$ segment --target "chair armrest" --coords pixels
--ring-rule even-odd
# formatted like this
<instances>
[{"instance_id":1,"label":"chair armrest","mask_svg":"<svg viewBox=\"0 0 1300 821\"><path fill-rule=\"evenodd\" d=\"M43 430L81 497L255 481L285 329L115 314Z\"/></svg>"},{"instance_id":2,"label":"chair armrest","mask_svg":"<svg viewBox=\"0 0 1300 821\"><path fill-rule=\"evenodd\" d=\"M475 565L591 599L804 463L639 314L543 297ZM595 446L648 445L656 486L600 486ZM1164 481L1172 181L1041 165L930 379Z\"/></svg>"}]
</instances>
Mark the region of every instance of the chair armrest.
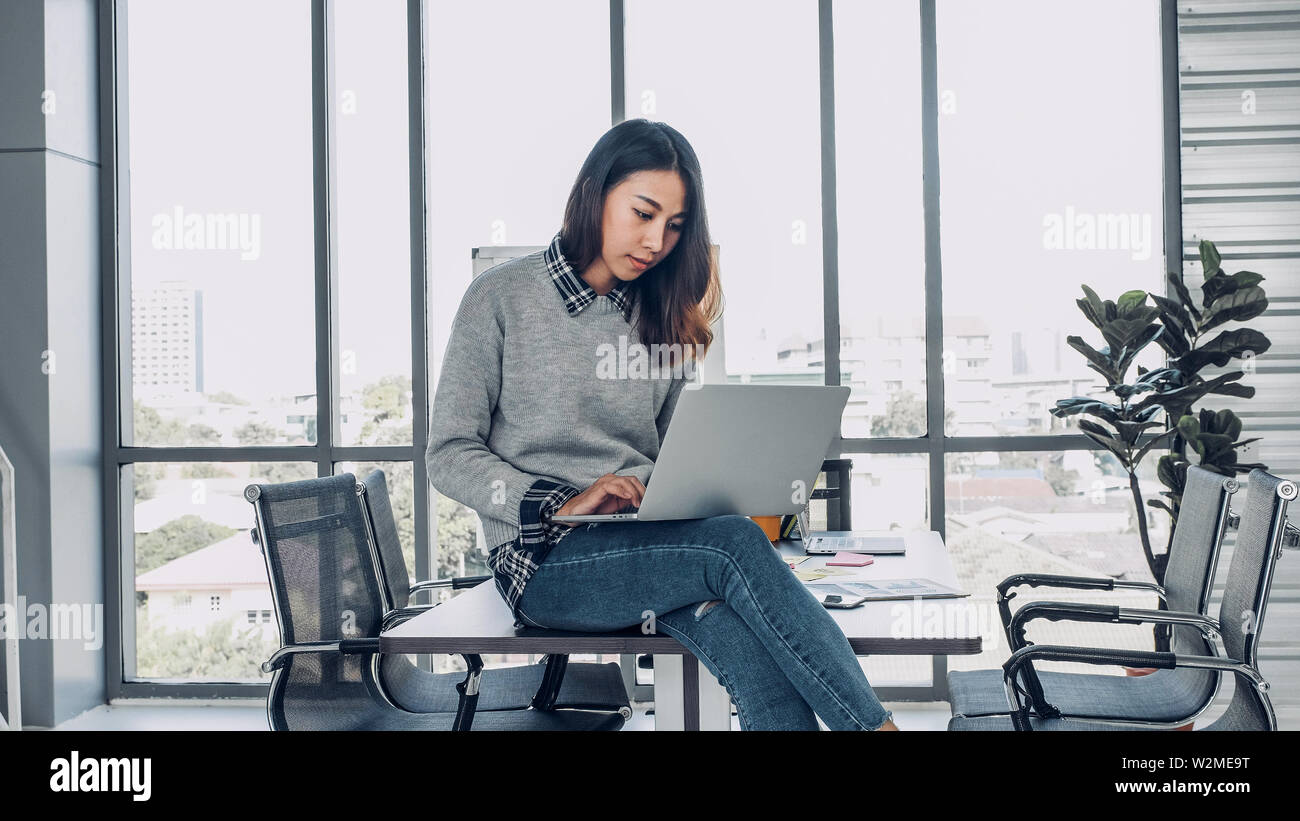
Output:
<instances>
[{"instance_id":1,"label":"chair armrest","mask_svg":"<svg viewBox=\"0 0 1300 821\"><path fill-rule=\"evenodd\" d=\"M1012 588L1022 586L1037 587L1044 586L1062 588L1112 590L1117 589L1136 589L1149 590L1156 593L1163 599L1166 595L1163 587L1153 582L1105 578L1083 577L1047 574L1015 574L1003 580L997 587L999 598L1014 598L1016 594L1007 592Z\"/></svg>"},{"instance_id":2,"label":"chair armrest","mask_svg":"<svg viewBox=\"0 0 1300 821\"><path fill-rule=\"evenodd\" d=\"M1210 642L1219 638L1220 626L1215 620L1205 615L1185 612L1127 608L1089 603L1069 602L1032 602L1019 609L1014 615L1008 632L1012 650L1018 650L1026 646L1025 628L1029 622L1038 619L1053 621L1068 621L1125 624L1164 624L1197 626Z\"/></svg>"},{"instance_id":3,"label":"chair armrest","mask_svg":"<svg viewBox=\"0 0 1300 821\"><path fill-rule=\"evenodd\" d=\"M414 605L390 611L384 616L381 625L381 633L399 625L412 618L438 606L437 604L430 604L428 605Z\"/></svg>"},{"instance_id":4,"label":"chair armrest","mask_svg":"<svg viewBox=\"0 0 1300 821\"><path fill-rule=\"evenodd\" d=\"M1006 578L997 585L997 604L1004 630L1013 649L1015 644L1011 631L1012 616L1009 601L1016 597L1016 593L1010 592L1012 588L1024 586L1031 587L1046 587L1112 591L1116 589L1130 589L1147 590L1155 593L1164 602L1167 593L1163 587L1153 582L1138 581L1046 574L1016 574Z\"/></svg>"},{"instance_id":5,"label":"chair armrest","mask_svg":"<svg viewBox=\"0 0 1300 821\"><path fill-rule=\"evenodd\" d=\"M1033 574L1025 573L1009 576L997 585L998 597L1014 598L1014 594L1007 595L1011 588L1023 586L1035 587L1044 586L1085 589L1113 590L1116 579L1110 578L1085 577L1047 574Z\"/></svg>"},{"instance_id":6,"label":"chair armrest","mask_svg":"<svg viewBox=\"0 0 1300 821\"><path fill-rule=\"evenodd\" d=\"M418 593L423 591L444 588L458 589L476 586L482 582L491 580L493 576L482 575L476 576L454 577L422 581L412 584L409 590L409 594L412 598Z\"/></svg>"},{"instance_id":7,"label":"chair armrest","mask_svg":"<svg viewBox=\"0 0 1300 821\"><path fill-rule=\"evenodd\" d=\"M282 667L290 656L303 653L340 653L346 655L379 652L379 638L358 638L324 642L312 642L282 646L265 662L260 665L262 673L270 673Z\"/></svg>"},{"instance_id":8,"label":"chair armrest","mask_svg":"<svg viewBox=\"0 0 1300 821\"><path fill-rule=\"evenodd\" d=\"M1042 693L1034 663L1038 661L1063 661L1108 666L1149 667L1159 669L1173 669L1179 667L1206 669L1233 673L1244 678L1262 690L1267 690L1268 684L1254 668L1247 664L1226 658L1211 656L1181 655L1169 652L1100 648L1084 648L1054 645L1030 645L1015 651L1003 666L1004 678L1013 724L1017 731L1028 731L1032 729L1029 720L1030 706L1022 703L1022 696L1029 695L1032 702L1035 692ZM1038 713L1043 717L1054 718L1061 716L1057 709L1047 704L1047 711ZM1022 691L1017 681L1023 670L1028 692Z\"/></svg>"}]
</instances>

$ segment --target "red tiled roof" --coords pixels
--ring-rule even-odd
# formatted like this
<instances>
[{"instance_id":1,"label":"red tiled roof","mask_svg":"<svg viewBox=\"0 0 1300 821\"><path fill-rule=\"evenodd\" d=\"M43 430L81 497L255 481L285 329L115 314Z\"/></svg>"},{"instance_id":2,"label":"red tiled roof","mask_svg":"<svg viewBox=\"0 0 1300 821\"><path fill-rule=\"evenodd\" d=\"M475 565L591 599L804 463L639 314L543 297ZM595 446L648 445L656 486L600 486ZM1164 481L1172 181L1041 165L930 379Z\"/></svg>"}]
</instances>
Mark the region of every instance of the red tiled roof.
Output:
<instances>
[{"instance_id":1,"label":"red tiled roof","mask_svg":"<svg viewBox=\"0 0 1300 821\"><path fill-rule=\"evenodd\" d=\"M962 481L947 479L945 485L947 497L950 505L958 498L972 499L985 498L991 499L1056 497L1056 493L1048 482L1042 479L1029 477L1007 477L1005 478L973 478Z\"/></svg>"}]
</instances>

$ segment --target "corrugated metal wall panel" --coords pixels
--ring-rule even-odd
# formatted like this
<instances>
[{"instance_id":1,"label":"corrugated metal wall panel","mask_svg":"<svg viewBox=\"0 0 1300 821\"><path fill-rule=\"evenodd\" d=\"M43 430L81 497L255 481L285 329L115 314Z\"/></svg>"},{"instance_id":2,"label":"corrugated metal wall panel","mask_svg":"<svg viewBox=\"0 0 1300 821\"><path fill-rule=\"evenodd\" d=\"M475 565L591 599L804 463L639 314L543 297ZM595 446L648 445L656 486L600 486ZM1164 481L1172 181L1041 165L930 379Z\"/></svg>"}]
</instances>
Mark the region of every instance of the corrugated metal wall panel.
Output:
<instances>
[{"instance_id":1,"label":"corrugated metal wall panel","mask_svg":"<svg viewBox=\"0 0 1300 821\"><path fill-rule=\"evenodd\" d=\"M1225 271L1251 270L1263 274L1271 308L1263 315L1245 324L1270 336L1272 349L1257 358L1246 382L1258 390L1251 401L1215 396L1206 406L1234 409L1244 419L1246 435L1264 437L1247 456L1250 461L1263 461L1277 474L1300 477L1300 0L1194 0L1178 3L1182 190L1183 194L1184 275L1188 288L1199 289L1202 279L1197 248L1201 238L1213 240L1221 252Z\"/></svg>"},{"instance_id":2,"label":"corrugated metal wall panel","mask_svg":"<svg viewBox=\"0 0 1300 821\"><path fill-rule=\"evenodd\" d=\"M1265 462L1275 474L1300 479L1300 0L1191 0L1178 3L1183 252L1184 281L1195 293L1203 281L1197 248L1202 237L1216 242L1226 271L1252 270L1263 275L1270 303L1267 313L1246 323L1269 336L1273 346L1256 360L1245 381L1257 389L1250 401L1216 396L1202 403L1209 407L1234 409L1243 419L1245 436L1263 438L1244 454L1244 460ZM1289 550L1277 567L1266 625L1261 634L1261 669L1273 686L1271 695L1282 729L1300 728L1300 655L1293 626L1300 622L1300 564ZM1229 533L1220 565L1213 613L1217 608L1236 538ZM1240 511L1244 498L1233 504Z\"/></svg>"}]
</instances>

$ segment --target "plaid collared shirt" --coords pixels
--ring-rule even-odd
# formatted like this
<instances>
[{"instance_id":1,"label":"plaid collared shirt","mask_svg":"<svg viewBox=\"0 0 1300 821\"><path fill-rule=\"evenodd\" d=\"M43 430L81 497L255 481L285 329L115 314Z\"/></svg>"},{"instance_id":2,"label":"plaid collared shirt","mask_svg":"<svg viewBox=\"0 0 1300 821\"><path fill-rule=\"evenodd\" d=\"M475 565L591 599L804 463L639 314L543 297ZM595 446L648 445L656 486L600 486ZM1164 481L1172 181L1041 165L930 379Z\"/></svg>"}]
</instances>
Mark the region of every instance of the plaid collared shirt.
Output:
<instances>
[{"instance_id":1,"label":"plaid collared shirt","mask_svg":"<svg viewBox=\"0 0 1300 821\"><path fill-rule=\"evenodd\" d=\"M581 491L577 488L539 478L526 492L520 506L520 535L514 541L500 544L489 552L488 562L493 571L494 582L498 591L514 616L516 626L526 626L519 620L518 604L527 583L551 549L572 529L567 525L551 523L548 517Z\"/></svg>"},{"instance_id":2,"label":"plaid collared shirt","mask_svg":"<svg viewBox=\"0 0 1300 821\"><path fill-rule=\"evenodd\" d=\"M526 626L518 619L518 604L527 583L551 549L566 535L576 528L550 522L549 517L582 489L539 478L525 494L520 505L520 535L515 540L496 546L489 552L488 561L498 591L509 607L518 627ZM599 294L579 277L561 251L560 234L557 233L543 254L548 272L563 300L568 314L574 317L596 300ZM628 283L621 281L607 294L620 310L627 321L631 321L631 302L628 292Z\"/></svg>"},{"instance_id":3,"label":"plaid collared shirt","mask_svg":"<svg viewBox=\"0 0 1300 821\"><path fill-rule=\"evenodd\" d=\"M595 290L579 277L561 251L560 234L557 233L544 253L547 269L561 296L564 300L567 312L572 316L579 314L583 309L594 302L599 296ZM631 306L627 282L619 280L617 284L607 295L621 310L626 320L631 321Z\"/></svg>"}]
</instances>

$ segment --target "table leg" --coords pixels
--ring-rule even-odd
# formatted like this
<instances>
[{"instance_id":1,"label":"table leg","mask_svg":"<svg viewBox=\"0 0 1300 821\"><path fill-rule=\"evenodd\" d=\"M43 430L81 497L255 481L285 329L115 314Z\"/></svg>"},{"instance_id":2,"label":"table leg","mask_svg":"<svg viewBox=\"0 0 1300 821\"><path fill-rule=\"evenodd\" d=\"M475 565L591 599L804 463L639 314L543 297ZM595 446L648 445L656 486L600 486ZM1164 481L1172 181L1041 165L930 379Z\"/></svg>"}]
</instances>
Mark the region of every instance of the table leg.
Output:
<instances>
[{"instance_id":1,"label":"table leg","mask_svg":"<svg viewBox=\"0 0 1300 821\"><path fill-rule=\"evenodd\" d=\"M934 701L948 701L950 697L947 675L948 671L948 661L947 656L937 655L932 657L932 688Z\"/></svg>"},{"instance_id":2,"label":"table leg","mask_svg":"<svg viewBox=\"0 0 1300 821\"><path fill-rule=\"evenodd\" d=\"M700 682L699 678L700 666L697 659L692 655L685 655L680 657L682 661L682 679L684 730L697 732L700 728Z\"/></svg>"}]
</instances>

